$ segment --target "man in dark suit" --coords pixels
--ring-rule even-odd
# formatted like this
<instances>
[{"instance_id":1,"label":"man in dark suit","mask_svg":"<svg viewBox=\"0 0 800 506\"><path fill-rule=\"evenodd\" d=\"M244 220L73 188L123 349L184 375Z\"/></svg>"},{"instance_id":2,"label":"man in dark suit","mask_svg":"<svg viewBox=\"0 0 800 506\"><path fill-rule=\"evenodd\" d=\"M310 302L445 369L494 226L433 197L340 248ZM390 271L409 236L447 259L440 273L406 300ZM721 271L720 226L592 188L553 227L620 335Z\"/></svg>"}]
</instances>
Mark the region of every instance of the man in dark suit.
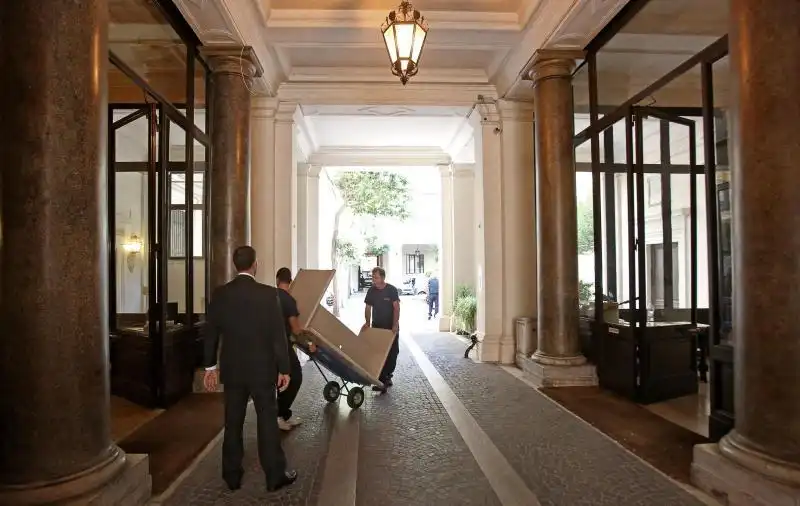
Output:
<instances>
[{"instance_id":1,"label":"man in dark suit","mask_svg":"<svg viewBox=\"0 0 800 506\"><path fill-rule=\"evenodd\" d=\"M254 277L257 269L256 252L251 246L241 246L234 251L233 260L238 274L232 281L215 289L208 309L204 337L205 385L208 390L215 391L220 380L224 385L225 421L222 462L223 478L231 490L240 489L243 472L242 463L244 453L243 429L249 398L253 398L257 419L258 451L260 462L266 476L267 490L274 491L291 484L297 479L297 472L286 470L286 459L282 449L277 421L276 389L281 390L288 388L290 367L288 344L277 289L257 282ZM217 362L220 335L224 340L219 357L219 369Z\"/></svg>"}]
</instances>

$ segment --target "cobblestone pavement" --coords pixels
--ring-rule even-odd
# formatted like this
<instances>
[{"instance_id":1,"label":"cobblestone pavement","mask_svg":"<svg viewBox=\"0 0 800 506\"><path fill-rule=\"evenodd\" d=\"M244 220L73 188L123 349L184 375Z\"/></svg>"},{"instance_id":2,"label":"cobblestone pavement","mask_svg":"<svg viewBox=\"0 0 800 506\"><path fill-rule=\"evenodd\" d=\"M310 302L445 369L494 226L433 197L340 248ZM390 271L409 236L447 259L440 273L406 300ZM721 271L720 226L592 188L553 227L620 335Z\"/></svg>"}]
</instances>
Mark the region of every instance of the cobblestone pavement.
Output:
<instances>
[{"instance_id":1,"label":"cobblestone pavement","mask_svg":"<svg viewBox=\"0 0 800 506\"><path fill-rule=\"evenodd\" d=\"M245 428L245 456L244 463L245 473L241 489L234 492L229 491L221 477L221 442L210 452L164 504L178 506L268 505L295 506L310 504L309 498L316 497L320 485L319 480L325 462L332 418L321 393L325 382L312 364L304 365L304 381L293 409L305 423L284 437L283 445L290 467L298 471L298 480L294 485L276 493L268 494L263 473L258 462L256 447L256 418L253 406L249 407Z\"/></svg>"},{"instance_id":2,"label":"cobblestone pavement","mask_svg":"<svg viewBox=\"0 0 800 506\"><path fill-rule=\"evenodd\" d=\"M496 366L475 363L462 357L465 345L448 334L421 334L413 337L483 430L536 495L543 506L677 506L702 504L698 500L535 390Z\"/></svg>"},{"instance_id":3,"label":"cobblestone pavement","mask_svg":"<svg viewBox=\"0 0 800 506\"><path fill-rule=\"evenodd\" d=\"M255 415L251 406L246 427L245 477L241 491L229 492L220 476L220 443L209 453L164 504L179 506L242 505L321 506L323 497L326 506L353 506L353 501L343 505L321 489L330 486L331 477L324 476L326 467L357 478L348 482L355 490L355 506L500 506L501 503L422 370L401 341L401 352L395 376L395 387L382 396L368 391L364 405L351 416L358 416L358 423L338 434L352 434L358 462L345 463L341 456L352 450L329 442L338 419L336 406L329 406L320 396L324 381L312 363L304 365L304 383L294 409L306 422L283 439L290 465L301 474L296 484L276 494L267 494L255 449ZM433 332L436 323L426 321L417 301L404 302L402 329L420 331L413 337L483 431L544 506L695 506L701 502L538 392L496 366L479 364L462 358L464 345L452 336ZM352 299L341 315L350 328L358 328L362 317L362 297Z\"/></svg>"},{"instance_id":4,"label":"cobblestone pavement","mask_svg":"<svg viewBox=\"0 0 800 506\"><path fill-rule=\"evenodd\" d=\"M387 394L368 398L362 409L364 413L361 426L356 504L360 506L492 506L501 504L471 454L427 380L408 352L401 344L401 353L394 379L395 385Z\"/></svg>"}]
</instances>

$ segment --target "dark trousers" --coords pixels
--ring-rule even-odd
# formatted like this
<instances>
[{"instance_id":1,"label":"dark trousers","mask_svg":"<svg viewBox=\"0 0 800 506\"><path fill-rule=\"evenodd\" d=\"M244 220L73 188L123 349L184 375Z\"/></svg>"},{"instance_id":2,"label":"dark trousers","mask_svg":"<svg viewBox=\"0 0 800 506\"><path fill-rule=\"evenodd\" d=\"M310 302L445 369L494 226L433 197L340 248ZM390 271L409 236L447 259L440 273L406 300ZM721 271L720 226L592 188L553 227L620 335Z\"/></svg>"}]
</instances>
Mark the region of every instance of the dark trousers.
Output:
<instances>
[{"instance_id":1,"label":"dark trousers","mask_svg":"<svg viewBox=\"0 0 800 506\"><path fill-rule=\"evenodd\" d=\"M399 333L394 339L379 378L382 382L387 379L391 379L395 370L399 353Z\"/></svg>"},{"instance_id":2,"label":"dark trousers","mask_svg":"<svg viewBox=\"0 0 800 506\"><path fill-rule=\"evenodd\" d=\"M288 387L282 392L278 392L277 398L278 416L288 421L292 416L292 412L291 407L299 392L302 382L302 368L295 349L292 346L289 350L290 366L290 382Z\"/></svg>"},{"instance_id":3,"label":"dark trousers","mask_svg":"<svg viewBox=\"0 0 800 506\"><path fill-rule=\"evenodd\" d=\"M431 293L428 297L428 304L429 316L437 315L439 311L439 293Z\"/></svg>"},{"instance_id":4,"label":"dark trousers","mask_svg":"<svg viewBox=\"0 0 800 506\"><path fill-rule=\"evenodd\" d=\"M224 387L225 415L225 427L222 454L222 471L224 480L229 483L240 483L243 473L242 461L244 454L243 429L249 398L253 398L257 419L257 433L258 453L261 466L265 474L268 486L279 483L286 470L286 459L281 446L280 433L277 423L276 389L274 384L267 384L251 386L226 385Z\"/></svg>"}]
</instances>

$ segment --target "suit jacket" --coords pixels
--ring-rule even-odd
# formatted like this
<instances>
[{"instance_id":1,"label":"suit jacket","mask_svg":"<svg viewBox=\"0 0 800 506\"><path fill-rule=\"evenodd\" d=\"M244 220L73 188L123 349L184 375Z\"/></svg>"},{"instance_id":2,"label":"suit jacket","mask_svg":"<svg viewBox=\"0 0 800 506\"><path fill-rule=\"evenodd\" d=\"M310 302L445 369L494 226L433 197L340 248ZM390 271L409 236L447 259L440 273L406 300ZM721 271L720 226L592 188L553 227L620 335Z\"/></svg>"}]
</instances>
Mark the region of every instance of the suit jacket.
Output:
<instances>
[{"instance_id":1,"label":"suit jacket","mask_svg":"<svg viewBox=\"0 0 800 506\"><path fill-rule=\"evenodd\" d=\"M289 374L290 368L288 343L276 287L259 283L249 275L238 275L232 281L215 289L209 305L204 335L204 361L206 368L217 364L218 348L221 335L223 340L219 361L221 382L230 385L275 385L278 374Z\"/></svg>"}]
</instances>

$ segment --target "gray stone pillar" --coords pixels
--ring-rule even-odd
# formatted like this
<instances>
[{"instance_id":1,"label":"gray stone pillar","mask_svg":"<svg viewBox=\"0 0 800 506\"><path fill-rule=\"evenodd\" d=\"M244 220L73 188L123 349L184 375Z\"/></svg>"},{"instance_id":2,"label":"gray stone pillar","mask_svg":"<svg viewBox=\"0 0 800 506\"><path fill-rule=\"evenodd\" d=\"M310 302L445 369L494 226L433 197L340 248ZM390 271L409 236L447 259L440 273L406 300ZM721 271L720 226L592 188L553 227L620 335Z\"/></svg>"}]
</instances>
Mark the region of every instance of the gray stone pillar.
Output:
<instances>
[{"instance_id":1,"label":"gray stone pillar","mask_svg":"<svg viewBox=\"0 0 800 506\"><path fill-rule=\"evenodd\" d=\"M574 66L574 55L541 52L535 56L534 65L529 75L534 87L535 128L537 276L538 280L537 325L538 348L532 358L536 365L533 371L535 381L544 386L566 386L596 384L596 375L593 367L586 364L586 358L582 355L578 333L578 302L577 223L575 173L573 138L573 107L571 77Z\"/></svg>"},{"instance_id":2,"label":"gray stone pillar","mask_svg":"<svg viewBox=\"0 0 800 506\"><path fill-rule=\"evenodd\" d=\"M77 504L115 478L124 469L126 457L110 440L108 364L106 202L106 94L108 6L105 0L59 1L19 0L0 3L1 62L0 163L2 170L2 237L4 252L2 262L0 320L0 434L0 505L60 504L74 500Z\"/></svg>"},{"instance_id":3,"label":"gray stone pillar","mask_svg":"<svg viewBox=\"0 0 800 506\"><path fill-rule=\"evenodd\" d=\"M730 46L734 88L733 155L731 174L733 235L732 239L734 291L733 333L735 350L735 428L717 444L696 447L692 477L701 488L727 496L729 505L800 505L800 314L800 200L797 196L800 179L797 162L800 157L800 139L797 135L800 113L796 82L800 82L800 33L796 21L800 16L800 2L761 2L753 0L731 0Z\"/></svg>"},{"instance_id":4,"label":"gray stone pillar","mask_svg":"<svg viewBox=\"0 0 800 506\"><path fill-rule=\"evenodd\" d=\"M250 152L250 109L254 78L259 77L263 70L255 54L250 47L228 46L204 46L200 51L207 59L212 71L211 110L212 131L211 136L212 152L209 182L210 200L210 286L212 290L232 279L236 273L231 258L236 247L249 244Z\"/></svg>"}]
</instances>

